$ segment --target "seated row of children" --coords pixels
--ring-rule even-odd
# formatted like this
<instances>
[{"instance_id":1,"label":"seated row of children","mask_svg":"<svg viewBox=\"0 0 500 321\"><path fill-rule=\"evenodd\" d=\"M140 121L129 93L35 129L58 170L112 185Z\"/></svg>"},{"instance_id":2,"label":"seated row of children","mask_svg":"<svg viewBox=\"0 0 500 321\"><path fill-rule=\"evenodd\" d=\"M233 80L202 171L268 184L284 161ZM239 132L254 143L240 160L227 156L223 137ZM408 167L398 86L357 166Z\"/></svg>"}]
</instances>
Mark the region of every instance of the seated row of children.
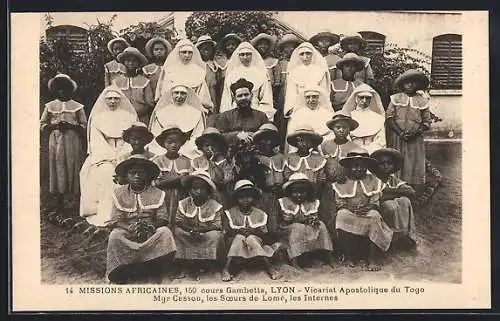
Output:
<instances>
[{"instance_id":1,"label":"seated row of children","mask_svg":"<svg viewBox=\"0 0 500 321\"><path fill-rule=\"evenodd\" d=\"M322 251L328 264L334 265L336 256L343 257L347 265L352 267L360 263L369 270L379 270L382 256L396 239L415 247L415 231L413 213L410 200L415 191L394 175L402 166L402 155L394 149L381 149L370 154L346 139L350 129L357 124L348 115L337 114L328 124L337 137L333 141L322 142L322 137L307 128L300 128L286 139L297 151L284 155L277 153L274 144L279 133L272 124L263 125L253 136L253 142L258 148L258 158L264 169L264 181L254 182L238 177L234 161L225 157L223 136L214 128L207 128L196 142L203 155L191 161L178 153L186 135L176 126L167 127L155 140L168 151L163 156L150 156L144 146L153 138L144 126L136 126L124 132L124 139L132 145L134 151L124 157L116 168L116 180L124 185L115 190L113 198L114 207L110 226L114 228L108 240L107 277L112 282L122 283L145 274L163 276L165 272L180 269L175 276L183 277L186 268L197 279L200 274L201 261L216 261L222 264L222 279L227 282L233 278L237 261L253 258L259 259L271 278L276 279L282 276L270 260L280 248L285 250L292 266L300 269L310 252ZM174 269L170 266L174 257L177 263Z\"/></svg>"}]
</instances>

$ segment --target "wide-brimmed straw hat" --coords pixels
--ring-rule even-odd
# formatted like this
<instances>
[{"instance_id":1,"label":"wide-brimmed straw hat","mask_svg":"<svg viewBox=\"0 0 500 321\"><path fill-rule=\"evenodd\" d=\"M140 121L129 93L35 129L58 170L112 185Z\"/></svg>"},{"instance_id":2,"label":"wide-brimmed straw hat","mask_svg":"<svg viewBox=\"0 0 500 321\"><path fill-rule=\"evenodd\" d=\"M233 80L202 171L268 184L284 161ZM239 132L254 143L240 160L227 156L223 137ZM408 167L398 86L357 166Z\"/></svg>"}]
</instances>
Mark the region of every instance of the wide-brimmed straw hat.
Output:
<instances>
[{"instance_id":1,"label":"wide-brimmed straw hat","mask_svg":"<svg viewBox=\"0 0 500 321\"><path fill-rule=\"evenodd\" d=\"M141 65L141 67L143 67L148 63L148 59L136 48L132 47L127 47L124 51L117 56L117 60L121 63L128 57L132 56L137 58L139 61Z\"/></svg>"},{"instance_id":2,"label":"wide-brimmed straw hat","mask_svg":"<svg viewBox=\"0 0 500 321\"><path fill-rule=\"evenodd\" d=\"M280 49L284 46L289 43L293 43L297 45L297 47L300 43L304 42L303 41L293 34L286 34L278 41L277 46L277 48Z\"/></svg>"},{"instance_id":3,"label":"wide-brimmed straw hat","mask_svg":"<svg viewBox=\"0 0 500 321\"><path fill-rule=\"evenodd\" d=\"M158 166L147 158L147 157L141 154L133 154L125 160L121 162L116 166L115 171L117 175L121 176L125 176L131 167L135 166L139 166L146 169L147 173L149 174L148 181L155 179L160 174L160 170Z\"/></svg>"},{"instance_id":4,"label":"wide-brimmed straw hat","mask_svg":"<svg viewBox=\"0 0 500 321\"><path fill-rule=\"evenodd\" d=\"M120 37L118 37L111 39L107 44L107 48L110 53L113 54L112 49L114 43L118 42L122 42L126 47L130 47L130 44L124 38Z\"/></svg>"},{"instance_id":5,"label":"wide-brimmed straw hat","mask_svg":"<svg viewBox=\"0 0 500 321\"><path fill-rule=\"evenodd\" d=\"M165 46L167 56L172 50L172 45L166 39L159 37L154 37L147 42L145 46L145 52L148 57L152 58L153 56L153 52L152 52L154 44L158 43L158 42L163 44Z\"/></svg>"},{"instance_id":6,"label":"wide-brimmed straw hat","mask_svg":"<svg viewBox=\"0 0 500 321\"><path fill-rule=\"evenodd\" d=\"M225 137L221 134L219 130L213 127L207 127L202 133L199 137L196 138L195 142L196 146L200 149L204 142L208 139L212 139L218 143L221 147L226 148L227 144Z\"/></svg>"},{"instance_id":7,"label":"wide-brimmed straw hat","mask_svg":"<svg viewBox=\"0 0 500 321\"><path fill-rule=\"evenodd\" d=\"M346 50L346 44L349 42L357 42L360 48L361 49L362 49L366 48L367 42L359 33L354 33L343 36L340 40L340 45L343 50Z\"/></svg>"},{"instance_id":8,"label":"wide-brimmed straw hat","mask_svg":"<svg viewBox=\"0 0 500 321\"><path fill-rule=\"evenodd\" d=\"M350 63L355 65L357 71L360 71L364 69L365 64L364 62L357 54L353 53L347 53L339 60L338 60L336 64L337 68L341 69L343 65Z\"/></svg>"},{"instance_id":9,"label":"wide-brimmed straw hat","mask_svg":"<svg viewBox=\"0 0 500 321\"><path fill-rule=\"evenodd\" d=\"M245 190L249 190L253 191L256 196L260 196L263 192L258 188L256 187L254 183L249 180L244 179L236 182L233 190L232 195L235 196L240 192Z\"/></svg>"},{"instance_id":10,"label":"wide-brimmed straw hat","mask_svg":"<svg viewBox=\"0 0 500 321\"><path fill-rule=\"evenodd\" d=\"M346 121L349 125L351 131L355 130L359 125L359 123L355 120L348 114L344 112L340 111L333 115L332 119L328 120L326 123L327 127L333 130L334 125L338 122L341 121Z\"/></svg>"},{"instance_id":11,"label":"wide-brimmed straw hat","mask_svg":"<svg viewBox=\"0 0 500 321\"><path fill-rule=\"evenodd\" d=\"M386 156L391 158L394 165L394 171L396 172L402 168L404 159L402 154L398 150L391 148L382 148L373 152L370 156L372 158L379 162L382 156Z\"/></svg>"},{"instance_id":12,"label":"wide-brimmed straw hat","mask_svg":"<svg viewBox=\"0 0 500 321\"><path fill-rule=\"evenodd\" d=\"M250 42L252 45L252 46L256 47L257 43L261 40L267 40L270 44L270 50L272 50L275 46L277 41L277 37L273 35L271 35L264 33L260 33L251 40Z\"/></svg>"},{"instance_id":13,"label":"wide-brimmed straw hat","mask_svg":"<svg viewBox=\"0 0 500 321\"><path fill-rule=\"evenodd\" d=\"M315 44L320 38L329 38L331 42L331 45L338 43L340 39L340 36L329 31L322 31L312 36L309 41L311 44Z\"/></svg>"},{"instance_id":14,"label":"wide-brimmed straw hat","mask_svg":"<svg viewBox=\"0 0 500 321\"><path fill-rule=\"evenodd\" d=\"M196 47L198 47L203 44L211 44L214 49L217 43L210 37L212 36L207 35L203 35L198 38L196 43Z\"/></svg>"},{"instance_id":15,"label":"wide-brimmed straw hat","mask_svg":"<svg viewBox=\"0 0 500 321\"><path fill-rule=\"evenodd\" d=\"M377 162L374 158L370 157L370 156L366 149L364 149L360 147L352 149L349 153L348 153L346 157L340 159L339 161L340 165L346 167L350 164L355 161L361 161L365 163L368 169L369 168L373 168L373 167Z\"/></svg>"},{"instance_id":16,"label":"wide-brimmed straw hat","mask_svg":"<svg viewBox=\"0 0 500 321\"><path fill-rule=\"evenodd\" d=\"M300 185L305 186L312 193L314 190L314 185L307 175L299 172L300 173L295 173L290 176L288 181L286 182L282 185L282 189L285 195L289 195L291 188L295 186Z\"/></svg>"},{"instance_id":17,"label":"wide-brimmed straw hat","mask_svg":"<svg viewBox=\"0 0 500 321\"><path fill-rule=\"evenodd\" d=\"M176 134L180 135L184 142L188 139L187 134L180 129L177 125L169 125L164 128L164 129L155 139L157 143L161 146L163 146L165 140L169 135Z\"/></svg>"},{"instance_id":18,"label":"wide-brimmed straw hat","mask_svg":"<svg viewBox=\"0 0 500 321\"><path fill-rule=\"evenodd\" d=\"M269 137L274 140L278 140L279 138L279 133L278 129L274 124L270 123L266 123L266 124L261 125L257 131L253 134L253 140L254 142L258 141L267 137Z\"/></svg>"},{"instance_id":19,"label":"wide-brimmed straw hat","mask_svg":"<svg viewBox=\"0 0 500 321\"><path fill-rule=\"evenodd\" d=\"M122 136L123 140L128 143L129 141L130 136L133 132L137 132L141 134L145 139L147 143L151 142L154 138L154 135L149 131L147 125L141 122L137 122L133 124L129 128L123 131Z\"/></svg>"},{"instance_id":20,"label":"wide-brimmed straw hat","mask_svg":"<svg viewBox=\"0 0 500 321\"><path fill-rule=\"evenodd\" d=\"M197 179L204 181L210 188L213 193L216 189L216 185L215 184L210 177L209 173L205 171L193 171L190 175L182 177L180 181L182 186L186 189L189 189L193 181Z\"/></svg>"},{"instance_id":21,"label":"wide-brimmed straw hat","mask_svg":"<svg viewBox=\"0 0 500 321\"><path fill-rule=\"evenodd\" d=\"M302 127L298 128L292 133L288 135L287 140L288 144L289 144L296 147L297 143L297 137L301 136L305 136L309 138L315 147L321 144L323 140L323 137L319 134L314 131L312 127L308 126L300 126Z\"/></svg>"},{"instance_id":22,"label":"wide-brimmed straw hat","mask_svg":"<svg viewBox=\"0 0 500 321\"><path fill-rule=\"evenodd\" d=\"M425 74L423 72L416 69L409 69L395 79L394 85L398 90L402 90L403 84L408 81L410 80L415 81L418 83L418 90L423 90L427 88L429 84L429 80Z\"/></svg>"},{"instance_id":23,"label":"wide-brimmed straw hat","mask_svg":"<svg viewBox=\"0 0 500 321\"><path fill-rule=\"evenodd\" d=\"M73 93L74 92L75 92L78 87L77 83L68 75L66 74L64 74L60 73L62 74L57 74L55 77L51 78L48 82L48 87L51 92L55 91L54 87L55 83L59 82L61 81L66 82L71 85Z\"/></svg>"}]
</instances>

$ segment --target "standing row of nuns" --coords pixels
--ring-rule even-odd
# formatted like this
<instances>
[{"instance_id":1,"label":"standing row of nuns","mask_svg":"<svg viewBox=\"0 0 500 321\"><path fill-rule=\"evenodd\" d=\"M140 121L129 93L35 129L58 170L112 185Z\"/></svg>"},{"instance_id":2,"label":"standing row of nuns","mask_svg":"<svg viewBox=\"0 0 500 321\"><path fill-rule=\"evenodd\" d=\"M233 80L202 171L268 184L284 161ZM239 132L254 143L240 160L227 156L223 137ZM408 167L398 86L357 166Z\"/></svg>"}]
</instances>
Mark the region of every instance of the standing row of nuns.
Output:
<instances>
[{"instance_id":1,"label":"standing row of nuns","mask_svg":"<svg viewBox=\"0 0 500 321\"><path fill-rule=\"evenodd\" d=\"M290 265L300 269L314 257L321 257L329 264L361 265L370 271L380 270L387 249L397 244L409 249L416 247L414 216L412 201L417 187L425 182L425 153L423 133L430 128L429 96L424 93L430 81L419 70L407 70L394 81L396 92L385 107L378 93L370 85L374 78L369 58L360 55L367 43L358 33L340 38L331 32L321 32L305 43L289 33L278 41L274 35L260 34L247 42L235 34L227 34L217 45L208 35L200 37L196 44L185 38L173 46L164 38L152 38L145 47L146 56L122 38L111 39L107 47L116 59L105 64L105 87L87 117L81 104L72 100L78 84L67 74L58 74L47 83L55 99L46 104L41 120L41 129L49 134L49 189L56 201L53 213L60 215L66 197L75 198L90 235L108 235L106 276L112 283L126 283L138 278L202 276L205 264L218 263L222 280L229 281L248 261L254 261L274 279L281 277L277 262L285 258ZM278 60L270 55L278 50L284 57Z\"/></svg>"}]
</instances>

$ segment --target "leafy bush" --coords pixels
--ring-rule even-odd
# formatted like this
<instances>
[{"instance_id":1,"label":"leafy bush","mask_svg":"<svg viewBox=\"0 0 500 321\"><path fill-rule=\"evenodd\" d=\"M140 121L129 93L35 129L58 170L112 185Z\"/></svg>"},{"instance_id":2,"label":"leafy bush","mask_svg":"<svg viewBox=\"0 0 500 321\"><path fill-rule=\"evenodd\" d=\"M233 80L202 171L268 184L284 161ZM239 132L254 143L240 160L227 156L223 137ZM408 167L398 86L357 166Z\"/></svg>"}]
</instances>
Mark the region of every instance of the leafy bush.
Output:
<instances>
[{"instance_id":1,"label":"leafy bush","mask_svg":"<svg viewBox=\"0 0 500 321\"><path fill-rule=\"evenodd\" d=\"M161 37L168 40L172 44L174 45L177 37L177 32L173 30L163 27L156 22L140 22L139 24L130 26L124 29L120 30L120 35L129 41L130 45L138 49L144 53L145 44L151 39L155 37Z\"/></svg>"},{"instance_id":2,"label":"leafy bush","mask_svg":"<svg viewBox=\"0 0 500 321\"><path fill-rule=\"evenodd\" d=\"M230 12L220 11L200 11L194 13L187 18L185 26L186 33L188 38L196 38L208 34L217 42L221 40L227 33L236 33L245 40L249 41L258 34L262 32L273 34L279 37L282 33L281 29L276 26L273 19L273 12L267 11L234 11Z\"/></svg>"}]
</instances>

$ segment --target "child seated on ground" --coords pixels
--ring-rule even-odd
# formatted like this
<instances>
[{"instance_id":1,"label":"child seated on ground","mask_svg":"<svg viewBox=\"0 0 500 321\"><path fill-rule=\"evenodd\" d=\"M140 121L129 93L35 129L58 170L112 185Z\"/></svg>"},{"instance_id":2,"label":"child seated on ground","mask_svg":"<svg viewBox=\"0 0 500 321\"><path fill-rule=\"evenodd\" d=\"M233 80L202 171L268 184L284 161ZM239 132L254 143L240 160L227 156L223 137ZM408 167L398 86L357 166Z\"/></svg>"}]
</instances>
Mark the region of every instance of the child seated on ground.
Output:
<instances>
[{"instance_id":1,"label":"child seated on ground","mask_svg":"<svg viewBox=\"0 0 500 321\"><path fill-rule=\"evenodd\" d=\"M157 188L150 185L151 181L160 173L159 168L152 162L142 155L133 155L116 166L116 175L126 178L127 184L115 189L113 195L113 206L111 218L107 225L113 228L109 236L107 248L107 263L106 276L113 283L128 283L135 279L141 279L145 277L153 277L155 282L161 282L164 273L171 261L176 250L176 245L171 231L167 226L169 222L165 202L165 193Z\"/></svg>"},{"instance_id":2,"label":"child seated on ground","mask_svg":"<svg viewBox=\"0 0 500 321\"><path fill-rule=\"evenodd\" d=\"M405 248L412 249L416 247L416 234L413 207L410 200L415 196L415 190L405 182L397 178L395 174L400 170L403 163L403 156L399 151L389 148L383 148L372 153L371 157L377 161L376 167L372 170L383 183L382 194L380 198L381 210L380 212L385 222L390 226L394 233L394 238L393 243L396 241Z\"/></svg>"},{"instance_id":3,"label":"child seated on ground","mask_svg":"<svg viewBox=\"0 0 500 321\"><path fill-rule=\"evenodd\" d=\"M216 261L222 258L222 254L224 249L224 242L222 228L223 206L213 199L212 196L216 188L214 183L206 172L194 172L190 175L182 178L181 183L188 192L190 196L180 201L175 218L175 227L174 232L177 248L177 253L176 258L184 261L192 274L194 280L199 280L200 276L203 271L202 261ZM185 277L182 269L177 278Z\"/></svg>"},{"instance_id":4,"label":"child seated on ground","mask_svg":"<svg viewBox=\"0 0 500 321\"><path fill-rule=\"evenodd\" d=\"M296 173L291 175L288 181L283 184L283 193L285 197L279 199L280 209L281 229L285 237L288 255L292 266L296 268L300 268L299 259L302 255L311 252L321 250L325 252L327 262L332 266L334 261L332 254L332 240L325 225L319 218L319 209L320 201L314 198L314 186L305 173Z\"/></svg>"},{"instance_id":5,"label":"child seated on ground","mask_svg":"<svg viewBox=\"0 0 500 321\"><path fill-rule=\"evenodd\" d=\"M270 246L264 244L263 238L268 231L267 227L268 215L261 210L253 206L257 198L261 193L250 180L239 180L235 185L233 197L238 205L226 211L227 222L226 231L230 238L230 246L225 266L222 273L222 281L230 281L234 275L229 271L232 267L231 263L239 259L248 260L246 259L257 258L261 259L265 269L271 279L275 280L281 277L280 273L272 267L269 261L279 247L280 243L275 243Z\"/></svg>"},{"instance_id":6,"label":"child seated on ground","mask_svg":"<svg viewBox=\"0 0 500 321\"><path fill-rule=\"evenodd\" d=\"M190 170L190 160L185 156L179 153L181 146L186 142L187 138L186 133L182 132L180 128L175 125L168 125L159 136L156 137L156 142L166 150L166 154L157 156L151 160L160 168L160 176L153 181L153 185L166 192L165 201L170 223L172 229L179 201L187 196L186 192L180 182L181 178L189 174Z\"/></svg>"},{"instance_id":7,"label":"child seated on ground","mask_svg":"<svg viewBox=\"0 0 500 321\"><path fill-rule=\"evenodd\" d=\"M335 182L332 186L335 192L336 205L337 209L336 226L339 241L344 253L346 263L353 268L359 261L363 261L366 268L370 271L380 270L381 254L389 249L392 240L393 232L383 220L379 212L379 201L382 189L382 182L372 174L367 173L367 169L373 167L377 162L369 156L365 149L357 148L348 153L346 157L340 160L340 164L347 168L347 181L343 183Z\"/></svg>"}]
</instances>

